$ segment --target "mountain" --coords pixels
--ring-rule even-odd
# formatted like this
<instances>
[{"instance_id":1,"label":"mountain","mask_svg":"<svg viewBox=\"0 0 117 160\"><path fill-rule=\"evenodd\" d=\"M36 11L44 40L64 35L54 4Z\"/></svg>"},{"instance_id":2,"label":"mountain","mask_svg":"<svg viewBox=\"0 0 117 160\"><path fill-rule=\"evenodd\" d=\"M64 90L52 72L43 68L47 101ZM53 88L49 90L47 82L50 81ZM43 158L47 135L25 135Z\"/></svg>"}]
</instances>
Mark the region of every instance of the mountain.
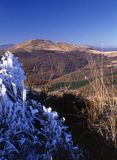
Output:
<instances>
[{"instance_id":1,"label":"mountain","mask_svg":"<svg viewBox=\"0 0 117 160\"><path fill-rule=\"evenodd\" d=\"M4 45L0 45L0 50L6 50L11 47L15 45L13 44L2 44Z\"/></svg>"},{"instance_id":2,"label":"mountain","mask_svg":"<svg viewBox=\"0 0 117 160\"><path fill-rule=\"evenodd\" d=\"M14 45L16 46L11 47L11 50L15 51L15 52L20 50L21 51L25 51L30 52L42 50L46 51L61 52L69 52L79 50L79 51L83 51L89 48L87 47L89 46L83 46L75 45L67 43L62 42L58 43L56 43L52 41L48 40L35 39L33 40L26 41L20 44Z\"/></svg>"},{"instance_id":3,"label":"mountain","mask_svg":"<svg viewBox=\"0 0 117 160\"><path fill-rule=\"evenodd\" d=\"M59 77L63 75L84 67L88 63L86 59L87 52L85 51L89 50L88 47L80 46L64 43L55 43L51 41L45 40L41 40L37 39L35 40L27 41L23 43L19 44L16 45L10 48L10 51L18 56L21 60L24 65L24 68L27 74L27 81L32 85L38 86L40 84L46 83L50 78L51 77L54 79Z\"/></svg>"},{"instance_id":4,"label":"mountain","mask_svg":"<svg viewBox=\"0 0 117 160\"><path fill-rule=\"evenodd\" d=\"M95 46L96 50L103 51L117 51L117 47L106 47L102 48L100 47L96 47Z\"/></svg>"},{"instance_id":5,"label":"mountain","mask_svg":"<svg viewBox=\"0 0 117 160\"><path fill-rule=\"evenodd\" d=\"M49 40L44 40L36 39L34 40L29 40L19 44L12 46L9 50L17 56L19 57L24 66L24 70L25 70L27 76L27 80L26 83L30 86L34 88L38 88L43 84L54 83L60 81L60 82L65 81L66 83L66 76L67 78L67 82L76 81L83 79L83 76L82 76L77 73L82 72L84 72L84 74L90 75L89 71L90 67L90 63L93 59L96 63L96 67L99 69L102 64L102 58L103 60L103 68L106 68L105 74L110 73L110 69L109 68L114 66L114 73L116 70L115 68L117 64L117 53L116 51L108 52L102 52L94 49L93 47L80 45L75 45L62 42L58 43L53 42ZM82 77L82 78L75 78L79 76Z\"/></svg>"}]
</instances>

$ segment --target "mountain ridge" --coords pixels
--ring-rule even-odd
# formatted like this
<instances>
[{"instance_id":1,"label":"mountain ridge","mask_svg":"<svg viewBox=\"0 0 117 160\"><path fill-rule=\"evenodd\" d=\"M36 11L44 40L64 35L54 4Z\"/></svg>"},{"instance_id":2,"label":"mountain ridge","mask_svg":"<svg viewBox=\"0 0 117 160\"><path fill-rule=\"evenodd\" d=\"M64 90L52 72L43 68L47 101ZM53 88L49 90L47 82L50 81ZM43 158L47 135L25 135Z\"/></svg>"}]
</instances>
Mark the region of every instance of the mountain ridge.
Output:
<instances>
[{"instance_id":1,"label":"mountain ridge","mask_svg":"<svg viewBox=\"0 0 117 160\"><path fill-rule=\"evenodd\" d=\"M54 42L50 40L34 39L33 40L29 40L19 44L17 44L10 48L11 51L24 50L30 52L34 50L42 50L53 51L68 52L79 50L82 51L89 49L93 49L91 47L87 46L72 44L64 42Z\"/></svg>"},{"instance_id":2,"label":"mountain ridge","mask_svg":"<svg viewBox=\"0 0 117 160\"><path fill-rule=\"evenodd\" d=\"M51 40L47 40L37 38L33 39L32 39L24 41L20 43L15 43L17 44L12 43L4 44L0 45L0 49L8 50L6 49L8 49L12 51L19 49L31 52L33 49L36 50L50 50L67 52L68 51L83 50L83 51L86 50L92 51L91 50L98 52L117 52L117 47L106 47L102 48L100 47L96 47L92 45L88 45L76 44L64 42L55 42ZM32 49L31 47L32 45Z\"/></svg>"}]
</instances>

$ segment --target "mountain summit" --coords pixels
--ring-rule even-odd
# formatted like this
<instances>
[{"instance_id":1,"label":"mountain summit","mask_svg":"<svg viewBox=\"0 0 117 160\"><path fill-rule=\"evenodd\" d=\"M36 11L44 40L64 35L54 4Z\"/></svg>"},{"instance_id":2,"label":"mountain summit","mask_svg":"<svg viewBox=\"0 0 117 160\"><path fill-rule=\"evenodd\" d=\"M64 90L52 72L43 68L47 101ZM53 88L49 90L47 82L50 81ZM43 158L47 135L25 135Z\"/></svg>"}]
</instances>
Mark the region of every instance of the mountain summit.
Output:
<instances>
[{"instance_id":1,"label":"mountain summit","mask_svg":"<svg viewBox=\"0 0 117 160\"><path fill-rule=\"evenodd\" d=\"M69 52L79 50L85 50L89 48L90 47L85 46L75 45L63 42L61 42L57 43L49 40L33 39L35 40L29 40L19 44L14 45L16 46L11 47L11 51L19 51L17 50L27 51L29 52L42 50L51 51Z\"/></svg>"}]
</instances>

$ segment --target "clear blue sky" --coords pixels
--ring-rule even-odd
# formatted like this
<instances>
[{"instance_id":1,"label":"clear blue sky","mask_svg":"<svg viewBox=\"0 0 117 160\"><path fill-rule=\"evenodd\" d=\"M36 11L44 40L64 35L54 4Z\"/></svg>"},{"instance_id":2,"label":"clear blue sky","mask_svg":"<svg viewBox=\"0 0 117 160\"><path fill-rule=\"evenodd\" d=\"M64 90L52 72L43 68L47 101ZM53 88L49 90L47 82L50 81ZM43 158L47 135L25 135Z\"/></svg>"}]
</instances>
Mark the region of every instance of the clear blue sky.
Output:
<instances>
[{"instance_id":1,"label":"clear blue sky","mask_svg":"<svg viewBox=\"0 0 117 160\"><path fill-rule=\"evenodd\" d=\"M9 43L15 43L20 42L25 40L38 38L41 39L47 39L55 41L63 41L72 43L85 44L100 46L117 46L117 0L0 0L0 44Z\"/></svg>"}]
</instances>

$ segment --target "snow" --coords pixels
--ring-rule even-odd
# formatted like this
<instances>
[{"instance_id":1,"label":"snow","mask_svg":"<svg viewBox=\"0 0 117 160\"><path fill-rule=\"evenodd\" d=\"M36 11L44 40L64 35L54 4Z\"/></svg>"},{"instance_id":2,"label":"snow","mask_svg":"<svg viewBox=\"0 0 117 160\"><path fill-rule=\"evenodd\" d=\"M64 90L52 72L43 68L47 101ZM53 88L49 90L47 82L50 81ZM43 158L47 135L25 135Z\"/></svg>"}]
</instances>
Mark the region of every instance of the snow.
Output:
<instances>
[{"instance_id":1,"label":"snow","mask_svg":"<svg viewBox=\"0 0 117 160\"><path fill-rule=\"evenodd\" d=\"M3 97L6 93L6 89L3 83L2 84L2 79L0 79L0 95L3 95Z\"/></svg>"},{"instance_id":2,"label":"snow","mask_svg":"<svg viewBox=\"0 0 117 160\"><path fill-rule=\"evenodd\" d=\"M1 59L0 66L0 127L1 125L0 132L0 160L12 160L17 159L18 156L20 159L29 160L43 160L60 159L62 160L64 156L69 160L79 160L82 154L82 152L79 147L74 147L71 134L67 132L67 128L63 123L65 119L60 119L57 112L53 112L51 108L47 108L39 103L35 101L26 98L26 86L24 85L24 81L26 78L22 66L18 61L18 58L14 57L8 50Z\"/></svg>"}]
</instances>

